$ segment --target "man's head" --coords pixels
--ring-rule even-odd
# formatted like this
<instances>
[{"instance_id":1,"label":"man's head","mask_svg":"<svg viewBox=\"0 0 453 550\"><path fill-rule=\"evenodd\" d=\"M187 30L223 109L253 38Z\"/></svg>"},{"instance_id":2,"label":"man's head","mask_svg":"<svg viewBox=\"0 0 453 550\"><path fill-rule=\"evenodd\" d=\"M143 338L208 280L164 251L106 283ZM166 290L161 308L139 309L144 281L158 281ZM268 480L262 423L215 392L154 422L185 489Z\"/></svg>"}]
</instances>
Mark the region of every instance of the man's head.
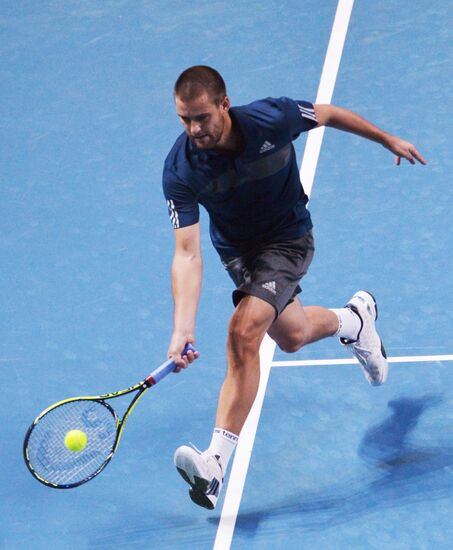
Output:
<instances>
[{"instance_id":1,"label":"man's head","mask_svg":"<svg viewBox=\"0 0 453 550\"><path fill-rule=\"evenodd\" d=\"M174 95L177 113L189 138L201 149L212 149L222 143L230 129L231 123L228 112L230 103L223 78L216 70L206 66L194 66L185 70L176 81L174 89Z\"/></svg>"}]
</instances>

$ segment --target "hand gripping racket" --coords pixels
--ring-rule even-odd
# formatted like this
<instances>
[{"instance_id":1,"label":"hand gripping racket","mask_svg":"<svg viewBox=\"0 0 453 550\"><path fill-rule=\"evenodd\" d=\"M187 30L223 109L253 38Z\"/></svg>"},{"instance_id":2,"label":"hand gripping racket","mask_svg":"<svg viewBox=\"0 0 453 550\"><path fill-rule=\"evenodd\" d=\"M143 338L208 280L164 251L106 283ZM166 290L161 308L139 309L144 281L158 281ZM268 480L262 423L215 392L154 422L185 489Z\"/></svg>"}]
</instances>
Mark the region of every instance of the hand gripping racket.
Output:
<instances>
[{"instance_id":1,"label":"hand gripping racket","mask_svg":"<svg viewBox=\"0 0 453 550\"><path fill-rule=\"evenodd\" d=\"M66 489L76 487L92 479L100 473L110 461L118 446L126 422L137 402L146 391L174 370L175 364L170 358L140 382L127 389L103 395L70 398L59 402L45 409L34 421L26 433L23 446L23 453L26 464L32 475L39 481L49 487ZM87 435L86 447L78 452L71 451L65 445L65 435L72 430L81 430ZM136 392L121 420L112 406L107 401L133 392ZM196 350L188 343L181 354Z\"/></svg>"}]
</instances>

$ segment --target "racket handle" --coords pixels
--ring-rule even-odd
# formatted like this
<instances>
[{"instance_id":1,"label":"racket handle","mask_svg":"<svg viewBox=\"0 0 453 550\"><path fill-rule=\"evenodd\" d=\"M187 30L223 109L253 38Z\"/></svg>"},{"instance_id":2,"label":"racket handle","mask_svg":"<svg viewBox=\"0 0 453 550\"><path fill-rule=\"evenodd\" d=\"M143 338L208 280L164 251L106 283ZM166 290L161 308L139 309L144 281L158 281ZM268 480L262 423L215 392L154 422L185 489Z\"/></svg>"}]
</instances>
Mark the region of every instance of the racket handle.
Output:
<instances>
[{"instance_id":1,"label":"racket handle","mask_svg":"<svg viewBox=\"0 0 453 550\"><path fill-rule=\"evenodd\" d=\"M162 379L175 369L175 364L173 360L169 359L152 372L145 380L146 385L152 386L158 383ZM182 352L181 355L185 355L189 351L196 352L195 348L189 343L187 343Z\"/></svg>"}]
</instances>

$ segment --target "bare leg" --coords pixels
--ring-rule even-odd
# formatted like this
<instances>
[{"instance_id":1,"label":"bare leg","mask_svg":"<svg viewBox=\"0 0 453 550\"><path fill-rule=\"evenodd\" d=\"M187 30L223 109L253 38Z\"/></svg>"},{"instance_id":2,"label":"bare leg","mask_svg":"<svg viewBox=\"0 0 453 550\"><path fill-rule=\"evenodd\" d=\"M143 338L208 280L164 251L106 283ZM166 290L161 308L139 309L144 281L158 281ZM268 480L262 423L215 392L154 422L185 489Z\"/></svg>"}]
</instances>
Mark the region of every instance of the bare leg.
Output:
<instances>
[{"instance_id":1,"label":"bare leg","mask_svg":"<svg viewBox=\"0 0 453 550\"><path fill-rule=\"evenodd\" d=\"M264 336L272 324L275 317L275 309L270 304L254 296L245 296L237 307L230 321L227 345L227 353L228 367L226 376L220 392L216 421L216 425L225 429L235 434L239 434L248 415L257 393L260 375L259 349Z\"/></svg>"},{"instance_id":2,"label":"bare leg","mask_svg":"<svg viewBox=\"0 0 453 550\"><path fill-rule=\"evenodd\" d=\"M338 319L337 315L328 309L317 306L311 306L303 307L297 296L293 303L286 307L282 313L272 325L268 331L269 335L274 339L282 350L288 352L295 352L303 346L335 334L338 329Z\"/></svg>"},{"instance_id":3,"label":"bare leg","mask_svg":"<svg viewBox=\"0 0 453 550\"><path fill-rule=\"evenodd\" d=\"M226 376L220 392L216 421L216 425L236 434L239 434L252 406L258 389L260 374L259 349L266 331L284 351L293 352L310 343L334 334L338 328L338 318L334 313L325 308L314 306L304 308L298 299L288 306L274 323L275 311L270 304L254 296L246 296L239 303L230 321L227 345L227 353L228 367Z\"/></svg>"}]
</instances>

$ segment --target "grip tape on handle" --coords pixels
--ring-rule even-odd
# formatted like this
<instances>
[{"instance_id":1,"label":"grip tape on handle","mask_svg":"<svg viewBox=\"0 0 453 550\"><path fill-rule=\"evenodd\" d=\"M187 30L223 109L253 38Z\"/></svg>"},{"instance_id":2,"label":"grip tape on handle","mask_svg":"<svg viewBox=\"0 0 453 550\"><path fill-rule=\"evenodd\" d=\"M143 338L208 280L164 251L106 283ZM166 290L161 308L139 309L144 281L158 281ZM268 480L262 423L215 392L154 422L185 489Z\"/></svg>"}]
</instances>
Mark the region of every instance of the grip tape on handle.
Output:
<instances>
[{"instance_id":1,"label":"grip tape on handle","mask_svg":"<svg viewBox=\"0 0 453 550\"><path fill-rule=\"evenodd\" d=\"M176 368L173 359L169 359L152 372L145 380L146 384L151 386L156 384ZM196 352L195 348L189 343L187 343L182 352L181 355L185 355L189 351Z\"/></svg>"}]
</instances>

